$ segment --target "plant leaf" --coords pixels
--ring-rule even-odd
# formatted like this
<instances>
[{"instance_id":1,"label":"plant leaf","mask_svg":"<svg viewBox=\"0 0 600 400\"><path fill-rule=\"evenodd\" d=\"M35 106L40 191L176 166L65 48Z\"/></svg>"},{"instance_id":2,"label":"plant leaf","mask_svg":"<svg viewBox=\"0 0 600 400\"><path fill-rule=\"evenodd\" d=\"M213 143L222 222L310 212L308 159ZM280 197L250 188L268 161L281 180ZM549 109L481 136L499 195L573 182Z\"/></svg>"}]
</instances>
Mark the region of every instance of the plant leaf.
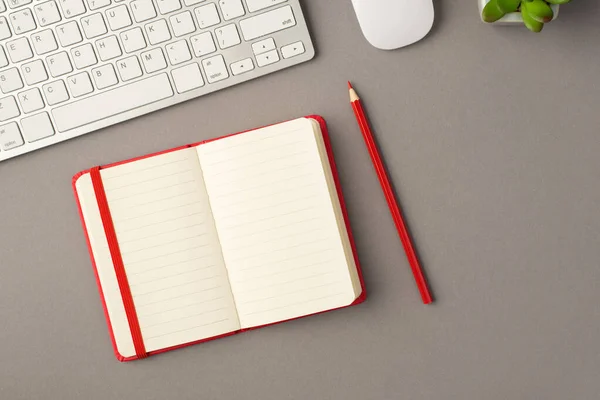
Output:
<instances>
[{"instance_id":1,"label":"plant leaf","mask_svg":"<svg viewBox=\"0 0 600 400\"><path fill-rule=\"evenodd\" d=\"M552 8L543 0L534 0L534 1L527 3L526 7L528 11L532 18L539 22L545 23L550 22L553 18L554 14Z\"/></svg>"},{"instance_id":2,"label":"plant leaf","mask_svg":"<svg viewBox=\"0 0 600 400\"><path fill-rule=\"evenodd\" d=\"M563 4L569 3L572 0L546 0L547 3L560 5Z\"/></svg>"},{"instance_id":3,"label":"plant leaf","mask_svg":"<svg viewBox=\"0 0 600 400\"><path fill-rule=\"evenodd\" d=\"M540 32L543 28L544 24L534 19L531 15L528 9L530 2L523 1L521 5L521 13L524 23L529 30L533 32Z\"/></svg>"},{"instance_id":4,"label":"plant leaf","mask_svg":"<svg viewBox=\"0 0 600 400\"><path fill-rule=\"evenodd\" d=\"M509 13L516 12L521 4L521 0L498 0L498 7L501 11L505 13Z\"/></svg>"},{"instance_id":5,"label":"plant leaf","mask_svg":"<svg viewBox=\"0 0 600 400\"><path fill-rule=\"evenodd\" d=\"M490 23L498 20L503 17L506 13L501 10L498 5L498 0L490 0L483 9L482 14L482 19L486 22Z\"/></svg>"}]
</instances>

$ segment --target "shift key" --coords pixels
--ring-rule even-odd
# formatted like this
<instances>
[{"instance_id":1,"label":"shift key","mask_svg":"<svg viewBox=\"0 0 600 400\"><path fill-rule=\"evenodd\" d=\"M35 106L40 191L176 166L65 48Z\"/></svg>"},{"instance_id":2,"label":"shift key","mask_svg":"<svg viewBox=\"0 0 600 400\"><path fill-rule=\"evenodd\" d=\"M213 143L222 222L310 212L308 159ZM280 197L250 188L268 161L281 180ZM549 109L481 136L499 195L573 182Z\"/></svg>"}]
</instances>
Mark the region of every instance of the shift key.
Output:
<instances>
[{"instance_id":1,"label":"shift key","mask_svg":"<svg viewBox=\"0 0 600 400\"><path fill-rule=\"evenodd\" d=\"M248 41L286 29L295 26L296 22L291 6L289 5L240 21L240 27L245 40Z\"/></svg>"}]
</instances>

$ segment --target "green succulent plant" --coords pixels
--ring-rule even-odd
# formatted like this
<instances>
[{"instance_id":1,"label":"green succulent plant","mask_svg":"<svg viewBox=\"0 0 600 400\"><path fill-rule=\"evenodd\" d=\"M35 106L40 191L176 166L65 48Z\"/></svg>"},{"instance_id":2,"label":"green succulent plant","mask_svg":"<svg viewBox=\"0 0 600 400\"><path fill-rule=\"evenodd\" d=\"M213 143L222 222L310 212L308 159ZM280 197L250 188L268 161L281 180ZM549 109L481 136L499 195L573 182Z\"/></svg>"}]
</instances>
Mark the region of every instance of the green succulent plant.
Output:
<instances>
[{"instance_id":1,"label":"green succulent plant","mask_svg":"<svg viewBox=\"0 0 600 400\"><path fill-rule=\"evenodd\" d=\"M553 19L554 15L551 5L555 5L566 4L572 0L490 0L484 8L482 12L482 16L483 20L490 23L499 20L507 14L515 12L520 12L525 25L530 30L534 32L540 32L543 28L545 23L549 22Z\"/></svg>"}]
</instances>

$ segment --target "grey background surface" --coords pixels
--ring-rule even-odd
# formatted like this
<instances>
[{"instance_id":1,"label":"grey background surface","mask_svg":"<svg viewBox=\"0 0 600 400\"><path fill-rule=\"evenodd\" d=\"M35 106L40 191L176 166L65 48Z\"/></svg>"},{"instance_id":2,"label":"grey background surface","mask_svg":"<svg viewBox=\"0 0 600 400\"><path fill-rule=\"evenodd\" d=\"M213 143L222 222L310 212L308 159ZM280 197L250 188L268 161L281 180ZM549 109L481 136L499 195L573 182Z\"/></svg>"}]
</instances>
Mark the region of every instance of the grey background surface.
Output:
<instances>
[{"instance_id":1,"label":"grey background surface","mask_svg":"<svg viewBox=\"0 0 600 400\"><path fill-rule=\"evenodd\" d=\"M482 399L597 399L600 391L600 133L600 2L579 0L562 8L560 17L537 36L519 27L491 27L479 22L476 0L436 0L437 19L432 33L420 43L396 52L376 51L363 40L349 1L305 0L304 6L319 54L312 62L0 164L0 399L36 399L443 399L447 400ZM363 305L223 339L123 365L114 359L70 184L70 176L82 169L311 113L322 114L327 120L370 297ZM351 79L364 99L437 301L433 306L422 305L348 102L345 80Z\"/></svg>"}]
</instances>

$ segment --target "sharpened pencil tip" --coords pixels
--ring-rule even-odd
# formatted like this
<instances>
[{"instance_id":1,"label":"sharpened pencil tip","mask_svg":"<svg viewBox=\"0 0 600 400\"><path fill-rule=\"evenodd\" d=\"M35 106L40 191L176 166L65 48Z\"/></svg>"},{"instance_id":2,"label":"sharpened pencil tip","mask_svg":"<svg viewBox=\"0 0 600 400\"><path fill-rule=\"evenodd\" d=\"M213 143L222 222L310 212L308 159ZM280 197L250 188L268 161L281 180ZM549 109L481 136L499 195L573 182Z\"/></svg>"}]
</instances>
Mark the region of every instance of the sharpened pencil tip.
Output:
<instances>
[{"instance_id":1,"label":"sharpened pencil tip","mask_svg":"<svg viewBox=\"0 0 600 400\"><path fill-rule=\"evenodd\" d=\"M348 87L349 89L353 89L352 85L350 81L348 81Z\"/></svg>"}]
</instances>

